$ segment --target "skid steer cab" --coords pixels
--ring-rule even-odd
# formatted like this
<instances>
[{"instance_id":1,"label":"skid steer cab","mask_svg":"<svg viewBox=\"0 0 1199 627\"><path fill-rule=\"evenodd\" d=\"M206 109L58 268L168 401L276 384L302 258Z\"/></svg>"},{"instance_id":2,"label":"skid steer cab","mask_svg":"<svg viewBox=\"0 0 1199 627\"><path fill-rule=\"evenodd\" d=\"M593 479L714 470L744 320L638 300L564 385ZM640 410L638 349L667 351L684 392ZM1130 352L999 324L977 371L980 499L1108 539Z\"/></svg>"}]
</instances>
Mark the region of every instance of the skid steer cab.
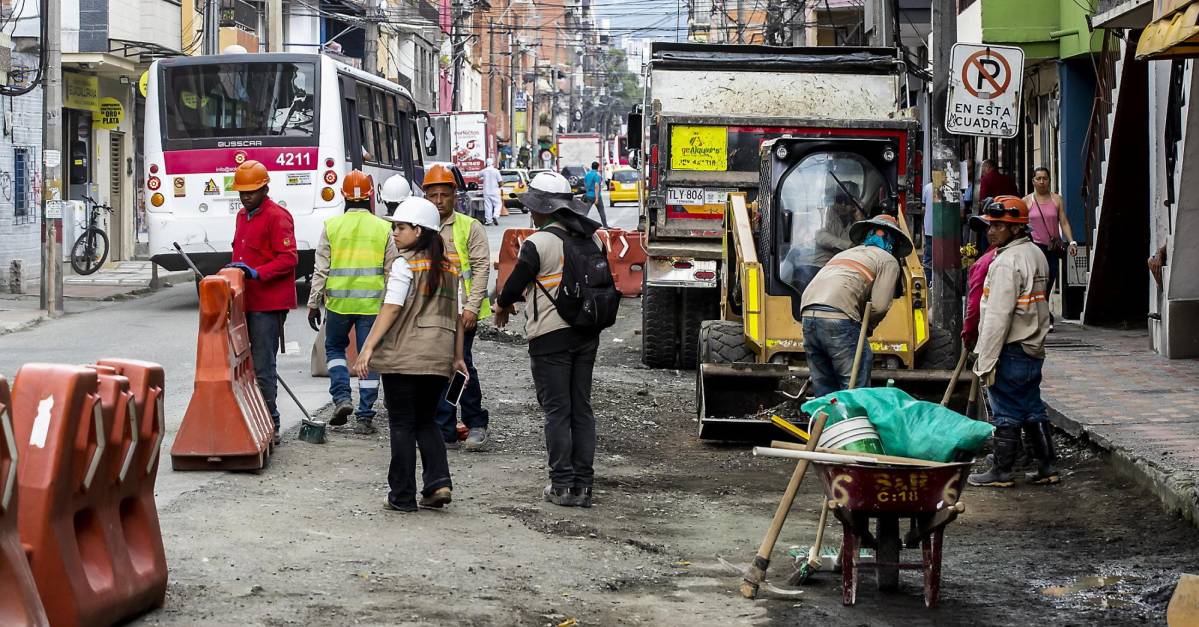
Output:
<instances>
[{"instance_id":1,"label":"skid steer cab","mask_svg":"<svg viewBox=\"0 0 1199 627\"><path fill-rule=\"evenodd\" d=\"M704 322L698 340L697 397L701 439L756 440L774 435L769 420L775 407L788 399L779 388L793 389L808 378L801 322L801 300L805 289L831 257L855 245L850 239L850 226L856 222L883 214L895 216L904 232L909 232L904 213L909 137L915 122L896 120L843 128L815 128L809 135L778 138L762 144L758 202L749 206L744 195L730 194L725 216L721 319ZM885 385L889 378L914 396L940 399L958 355L958 339L930 325L927 312L928 290L917 253L900 260L901 272L893 304L869 339L874 356L871 385Z\"/></svg>"}]
</instances>

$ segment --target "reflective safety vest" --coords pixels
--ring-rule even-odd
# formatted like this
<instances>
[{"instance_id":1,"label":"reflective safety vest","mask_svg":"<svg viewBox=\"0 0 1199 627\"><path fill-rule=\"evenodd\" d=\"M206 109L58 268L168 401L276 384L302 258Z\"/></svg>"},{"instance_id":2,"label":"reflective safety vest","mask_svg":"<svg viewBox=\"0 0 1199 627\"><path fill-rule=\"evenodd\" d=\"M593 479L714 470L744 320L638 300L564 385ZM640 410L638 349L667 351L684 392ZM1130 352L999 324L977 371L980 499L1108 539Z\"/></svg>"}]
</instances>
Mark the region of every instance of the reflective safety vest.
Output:
<instances>
[{"instance_id":1,"label":"reflective safety vest","mask_svg":"<svg viewBox=\"0 0 1199 627\"><path fill-rule=\"evenodd\" d=\"M455 248L459 258L464 297L468 299L471 290L472 280L472 273L469 256L469 235L472 225L476 220L464 214L456 212L453 227L453 236ZM478 313L478 319L482 320L491 316L491 310L488 297L484 297Z\"/></svg>"},{"instance_id":2,"label":"reflective safety vest","mask_svg":"<svg viewBox=\"0 0 1199 627\"><path fill-rule=\"evenodd\" d=\"M326 308L330 311L345 315L374 315L379 313L386 286L384 264L386 251L391 232L389 223L367 211L352 211L325 221L326 235L330 245L330 267L325 286Z\"/></svg>"}]
</instances>

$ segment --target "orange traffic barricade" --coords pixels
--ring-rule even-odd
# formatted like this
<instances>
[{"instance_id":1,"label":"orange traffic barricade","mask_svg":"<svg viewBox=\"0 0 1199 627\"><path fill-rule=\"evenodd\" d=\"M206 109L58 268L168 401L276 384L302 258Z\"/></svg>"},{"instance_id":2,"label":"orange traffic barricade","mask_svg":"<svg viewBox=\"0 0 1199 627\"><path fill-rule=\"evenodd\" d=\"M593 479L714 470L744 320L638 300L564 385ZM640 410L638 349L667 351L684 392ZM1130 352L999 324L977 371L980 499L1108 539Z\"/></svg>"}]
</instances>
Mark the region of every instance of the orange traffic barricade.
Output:
<instances>
[{"instance_id":1,"label":"orange traffic barricade","mask_svg":"<svg viewBox=\"0 0 1199 627\"><path fill-rule=\"evenodd\" d=\"M255 470L264 468L269 458L274 427L255 378L244 306L245 288L243 273L234 269L225 269L217 274L206 277L200 283L200 318L194 391L171 450L172 466L175 470Z\"/></svg>"},{"instance_id":2,"label":"orange traffic barricade","mask_svg":"<svg viewBox=\"0 0 1199 627\"><path fill-rule=\"evenodd\" d=\"M27 363L18 373L12 390L14 429L21 457L18 478L21 505L18 511L19 530L46 614L53 625L109 625L135 616L148 608L132 599L115 557L120 556L122 527L106 518L103 511L115 497L108 476L119 463L118 451L125 448L124 437L114 445L101 398L97 371L85 367Z\"/></svg>"},{"instance_id":3,"label":"orange traffic barricade","mask_svg":"<svg viewBox=\"0 0 1199 627\"><path fill-rule=\"evenodd\" d=\"M0 624L43 626L49 623L36 587L35 581L19 537L17 515L18 493L17 476L19 455L13 429L10 391L6 380L0 375Z\"/></svg>"},{"instance_id":4,"label":"orange traffic barricade","mask_svg":"<svg viewBox=\"0 0 1199 627\"><path fill-rule=\"evenodd\" d=\"M511 228L505 230L502 239L498 256L496 286L496 294L502 292L504 284L512 272L517 261L520 248L526 238L537 231L537 229L521 228Z\"/></svg>"},{"instance_id":5,"label":"orange traffic barricade","mask_svg":"<svg viewBox=\"0 0 1199 627\"><path fill-rule=\"evenodd\" d=\"M101 396L105 409L124 403L129 420L129 436L137 445L120 457L109 476L116 498L109 501L103 511L107 519L122 530L124 547L113 559L129 586L129 596L144 608L161 607L165 600L168 576L166 559L154 495L162 442L165 436L164 396L165 374L162 366L154 363L121 359L106 359L97 362L96 369L106 369L116 377L101 376ZM104 384L106 379L113 381L107 389Z\"/></svg>"},{"instance_id":6,"label":"orange traffic barricade","mask_svg":"<svg viewBox=\"0 0 1199 627\"><path fill-rule=\"evenodd\" d=\"M628 231L620 229L609 229L608 261L617 289L626 297L635 297L641 294L647 256L640 231Z\"/></svg>"}]
</instances>

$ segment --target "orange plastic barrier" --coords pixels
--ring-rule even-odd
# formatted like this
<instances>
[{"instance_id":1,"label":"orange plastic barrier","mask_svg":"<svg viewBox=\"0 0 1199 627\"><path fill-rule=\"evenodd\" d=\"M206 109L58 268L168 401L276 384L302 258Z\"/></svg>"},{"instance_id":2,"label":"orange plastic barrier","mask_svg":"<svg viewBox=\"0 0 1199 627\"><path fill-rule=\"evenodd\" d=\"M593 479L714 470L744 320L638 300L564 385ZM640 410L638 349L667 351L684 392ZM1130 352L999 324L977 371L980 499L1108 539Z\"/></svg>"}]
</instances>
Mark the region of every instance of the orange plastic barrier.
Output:
<instances>
[{"instance_id":1,"label":"orange plastic barrier","mask_svg":"<svg viewBox=\"0 0 1199 627\"><path fill-rule=\"evenodd\" d=\"M274 427L255 378L244 308L245 286L241 270L225 269L217 274L206 277L200 283L200 318L194 391L171 450L172 466L175 470L255 470L264 468L269 458Z\"/></svg>"},{"instance_id":2,"label":"orange plastic barrier","mask_svg":"<svg viewBox=\"0 0 1199 627\"><path fill-rule=\"evenodd\" d=\"M17 516L18 490L17 480L18 454L10 411L12 406L9 388L5 379L0 376L0 625L25 625L44 626L49 624L32 573L19 537Z\"/></svg>"},{"instance_id":3,"label":"orange plastic barrier","mask_svg":"<svg viewBox=\"0 0 1199 627\"><path fill-rule=\"evenodd\" d=\"M99 373L91 368L29 363L18 372L13 389L14 430L20 447L19 487L20 491L19 529L47 616L53 625L110 625L135 616L154 606L135 591L125 564L127 532L121 515L112 516L118 499L113 487L124 463L136 449L127 409L127 380L109 374L102 387ZM101 394L113 401L106 410Z\"/></svg>"},{"instance_id":4,"label":"orange plastic barrier","mask_svg":"<svg viewBox=\"0 0 1199 627\"><path fill-rule=\"evenodd\" d=\"M522 228L511 228L504 231L500 247L497 264L496 293L502 292L504 284L514 268L517 261L520 248L526 238L537 231L536 229Z\"/></svg>"},{"instance_id":5,"label":"orange plastic barrier","mask_svg":"<svg viewBox=\"0 0 1199 627\"><path fill-rule=\"evenodd\" d=\"M167 564L154 497L154 490L165 431L164 401L165 375L162 366L148 362L119 359L106 359L98 362L96 368L110 370L114 377L101 376L101 396L106 413L110 405L119 408L122 401L129 415L130 435L136 445L127 456L121 456L110 477L116 480L113 487L116 497L102 510L107 520L123 529L125 549L115 556L119 568L131 588L131 597L140 605L147 608L163 606L167 585Z\"/></svg>"},{"instance_id":6,"label":"orange plastic barrier","mask_svg":"<svg viewBox=\"0 0 1199 627\"><path fill-rule=\"evenodd\" d=\"M617 289L626 297L636 297L641 295L647 255L645 250L641 232L618 229L610 229L608 233L608 260Z\"/></svg>"}]
</instances>

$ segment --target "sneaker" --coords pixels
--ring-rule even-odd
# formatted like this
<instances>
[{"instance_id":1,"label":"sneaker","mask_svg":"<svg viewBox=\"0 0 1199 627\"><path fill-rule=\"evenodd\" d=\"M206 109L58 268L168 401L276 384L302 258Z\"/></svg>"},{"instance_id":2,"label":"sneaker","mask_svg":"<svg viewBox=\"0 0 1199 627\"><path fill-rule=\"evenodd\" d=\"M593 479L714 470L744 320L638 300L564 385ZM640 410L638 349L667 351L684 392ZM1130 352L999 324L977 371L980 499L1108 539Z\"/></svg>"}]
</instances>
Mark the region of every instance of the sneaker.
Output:
<instances>
[{"instance_id":1,"label":"sneaker","mask_svg":"<svg viewBox=\"0 0 1199 627\"><path fill-rule=\"evenodd\" d=\"M329 422L330 425L335 426L345 425L348 421L349 416L353 413L354 409L352 403L348 401L342 401L337 403L332 417Z\"/></svg>"},{"instance_id":2,"label":"sneaker","mask_svg":"<svg viewBox=\"0 0 1199 627\"><path fill-rule=\"evenodd\" d=\"M446 487L436 489L432 494L425 496L423 494L418 503L419 507L424 508L439 509L452 501L452 492L450 488Z\"/></svg>"},{"instance_id":3,"label":"sneaker","mask_svg":"<svg viewBox=\"0 0 1199 627\"><path fill-rule=\"evenodd\" d=\"M387 499L384 506L387 510L405 513L410 513L418 511L418 505L412 504L398 505Z\"/></svg>"},{"instance_id":4,"label":"sneaker","mask_svg":"<svg viewBox=\"0 0 1199 627\"><path fill-rule=\"evenodd\" d=\"M369 435L377 433L377 428L373 426L372 422L369 420L358 420L352 432L357 435Z\"/></svg>"},{"instance_id":5,"label":"sneaker","mask_svg":"<svg viewBox=\"0 0 1199 627\"><path fill-rule=\"evenodd\" d=\"M484 450L489 440L487 429L482 427L470 429L468 437L462 444L462 448L468 451L479 451Z\"/></svg>"},{"instance_id":6,"label":"sneaker","mask_svg":"<svg viewBox=\"0 0 1199 627\"><path fill-rule=\"evenodd\" d=\"M589 508L592 507L592 488L588 487L581 487L577 486L571 488L570 491L571 496L575 499L575 505L579 507Z\"/></svg>"},{"instance_id":7,"label":"sneaker","mask_svg":"<svg viewBox=\"0 0 1199 627\"><path fill-rule=\"evenodd\" d=\"M555 488L551 485L547 485L543 491L543 497L544 501L557 505L565 507L572 507L577 505L577 500L572 496L570 488Z\"/></svg>"}]
</instances>

